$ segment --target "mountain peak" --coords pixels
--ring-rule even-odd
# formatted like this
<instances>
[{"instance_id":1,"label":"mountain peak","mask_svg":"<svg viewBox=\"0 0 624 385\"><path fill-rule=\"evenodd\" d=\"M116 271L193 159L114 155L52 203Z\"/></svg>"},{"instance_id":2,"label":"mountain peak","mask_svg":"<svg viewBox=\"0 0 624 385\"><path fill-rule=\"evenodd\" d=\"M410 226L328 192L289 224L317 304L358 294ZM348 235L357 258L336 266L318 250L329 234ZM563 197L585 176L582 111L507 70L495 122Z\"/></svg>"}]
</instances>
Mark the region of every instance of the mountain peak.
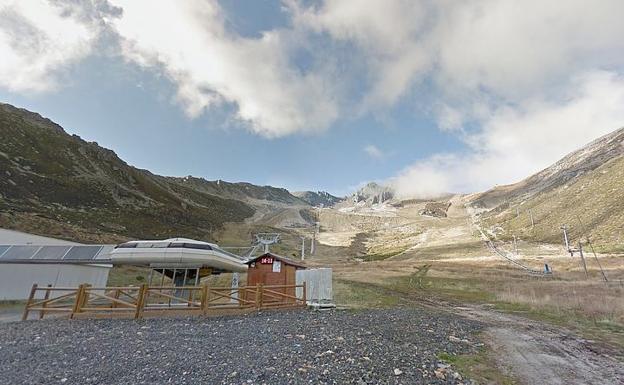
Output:
<instances>
[{"instance_id":1,"label":"mountain peak","mask_svg":"<svg viewBox=\"0 0 624 385\"><path fill-rule=\"evenodd\" d=\"M363 202L370 204L375 204L382 203L391 199L395 196L394 191L391 187L381 185L375 182L368 182L365 186L361 188L353 194L351 198L354 203Z\"/></svg>"}]
</instances>

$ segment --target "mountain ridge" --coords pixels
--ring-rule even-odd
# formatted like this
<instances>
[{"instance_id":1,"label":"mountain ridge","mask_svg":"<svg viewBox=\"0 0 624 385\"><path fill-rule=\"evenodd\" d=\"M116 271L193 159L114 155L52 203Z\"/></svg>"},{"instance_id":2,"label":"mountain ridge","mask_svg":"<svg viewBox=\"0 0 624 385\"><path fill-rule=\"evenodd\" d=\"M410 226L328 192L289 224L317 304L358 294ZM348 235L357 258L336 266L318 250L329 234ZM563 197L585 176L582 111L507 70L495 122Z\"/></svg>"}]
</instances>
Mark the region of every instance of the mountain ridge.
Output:
<instances>
[{"instance_id":1,"label":"mountain ridge","mask_svg":"<svg viewBox=\"0 0 624 385\"><path fill-rule=\"evenodd\" d=\"M333 195L325 191L297 191L292 193L294 195L306 202L312 206L319 206L330 207L344 200L344 198L340 198Z\"/></svg>"},{"instance_id":2,"label":"mountain ridge","mask_svg":"<svg viewBox=\"0 0 624 385\"><path fill-rule=\"evenodd\" d=\"M608 161L624 155L624 127L615 130L594 140L582 147L568 154L555 163L517 183L502 186L498 186L478 194L473 200L473 205L482 207L495 206L501 203L501 199L508 200L528 196L547 191L551 188L555 188L587 172L592 171Z\"/></svg>"},{"instance_id":3,"label":"mountain ridge","mask_svg":"<svg viewBox=\"0 0 624 385\"><path fill-rule=\"evenodd\" d=\"M621 229L624 222L624 202L621 198L624 194L624 128L620 128L591 142L567 155L552 165L531 176L515 184L496 187L482 193L475 194L469 201L469 205L481 212L480 216L482 223L501 239L512 239L514 235L531 241L555 243L561 243L562 235L561 225L568 227L570 237L576 241L591 238L601 249L611 251L624 249L624 234Z\"/></svg>"},{"instance_id":4,"label":"mountain ridge","mask_svg":"<svg viewBox=\"0 0 624 385\"><path fill-rule=\"evenodd\" d=\"M256 186L248 183L212 182L192 177L181 178L161 176L129 165L111 150L69 134L58 124L36 113L0 102L0 131L3 139L0 143L0 204L0 226L65 238L77 238L83 241L100 241L109 239L170 237L179 235L207 239L227 222L241 222L253 215L257 204L309 206L306 202L289 193L286 189L267 186Z\"/></svg>"}]
</instances>

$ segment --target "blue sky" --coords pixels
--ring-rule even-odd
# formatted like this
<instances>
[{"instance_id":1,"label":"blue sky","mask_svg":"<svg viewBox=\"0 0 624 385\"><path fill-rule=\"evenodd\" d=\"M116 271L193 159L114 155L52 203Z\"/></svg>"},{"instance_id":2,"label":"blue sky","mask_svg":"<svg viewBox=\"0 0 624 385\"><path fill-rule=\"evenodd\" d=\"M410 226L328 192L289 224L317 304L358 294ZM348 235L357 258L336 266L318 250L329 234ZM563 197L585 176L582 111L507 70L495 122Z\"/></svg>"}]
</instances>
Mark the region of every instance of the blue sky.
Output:
<instances>
[{"instance_id":1,"label":"blue sky","mask_svg":"<svg viewBox=\"0 0 624 385\"><path fill-rule=\"evenodd\" d=\"M63 126L67 132L112 149L129 164L163 175L181 176L192 175L212 180L245 181L262 185L268 184L294 190L324 190L340 195L348 194L360 184L373 180L384 180L403 167L443 149L451 151L464 146L455 136L439 131L431 117L412 110L409 105L397 105L383 118L369 115L358 118L347 118L335 123L331 130L320 133L295 135L279 138L266 138L250 132L243 126L228 122L228 113L222 110L210 111L195 119L189 118L172 100L175 90L170 81L117 58L95 58L84 60L73 69L71 83L52 95L26 95L0 90L0 100L40 113ZM363 148L372 144L384 153L380 158L371 157Z\"/></svg>"},{"instance_id":2,"label":"blue sky","mask_svg":"<svg viewBox=\"0 0 624 385\"><path fill-rule=\"evenodd\" d=\"M162 175L189 176L283 186L291 190L325 190L337 195L348 194L361 184L374 179L394 186L401 195L414 196L473 191L519 180L596 137L624 125L624 81L622 77L624 58L623 28L615 16L623 9L620 1L604 1L592 10L572 0L565 11L541 7L539 2L476 1L458 5L420 1L227 1L197 0L184 3L111 0L96 2L82 1L61 6L42 0L14 1L2 0L0 4L0 55L7 59L0 66L0 100L41 113L62 125L67 131L114 150L126 162Z\"/></svg>"}]
</instances>

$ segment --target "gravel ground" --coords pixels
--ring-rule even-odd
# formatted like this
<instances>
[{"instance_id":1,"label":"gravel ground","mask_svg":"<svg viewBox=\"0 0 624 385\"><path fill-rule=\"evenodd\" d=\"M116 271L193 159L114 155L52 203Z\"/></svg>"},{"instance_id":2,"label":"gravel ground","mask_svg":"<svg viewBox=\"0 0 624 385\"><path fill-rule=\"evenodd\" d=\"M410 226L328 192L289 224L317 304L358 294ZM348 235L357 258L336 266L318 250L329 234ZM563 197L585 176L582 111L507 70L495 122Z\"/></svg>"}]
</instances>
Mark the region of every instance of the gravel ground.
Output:
<instances>
[{"instance_id":1,"label":"gravel ground","mask_svg":"<svg viewBox=\"0 0 624 385\"><path fill-rule=\"evenodd\" d=\"M0 384L7 384L267 384L453 384L470 383L437 359L437 354L444 352L455 354L474 352L480 345L473 334L482 328L481 324L445 313L421 309L312 312L308 311L268 312L243 316L208 318L127 320L52 320L0 323Z\"/></svg>"}]
</instances>

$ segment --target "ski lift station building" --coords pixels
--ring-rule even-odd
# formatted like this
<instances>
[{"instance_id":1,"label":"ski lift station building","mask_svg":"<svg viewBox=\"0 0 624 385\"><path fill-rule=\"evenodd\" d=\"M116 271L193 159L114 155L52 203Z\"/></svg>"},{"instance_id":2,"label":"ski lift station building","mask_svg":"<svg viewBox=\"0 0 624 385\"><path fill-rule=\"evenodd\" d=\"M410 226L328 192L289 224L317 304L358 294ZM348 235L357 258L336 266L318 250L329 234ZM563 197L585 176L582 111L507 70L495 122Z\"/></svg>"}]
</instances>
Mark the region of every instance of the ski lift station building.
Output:
<instances>
[{"instance_id":1,"label":"ski lift station building","mask_svg":"<svg viewBox=\"0 0 624 385\"><path fill-rule=\"evenodd\" d=\"M32 285L59 287L76 287L83 283L96 287L106 287L110 270L114 266L136 266L150 269L150 271L170 278L176 286L197 285L200 277L223 272L245 272L248 268L239 257L223 250L216 245L205 242L182 238L153 241L132 241L117 245L83 245L71 242L0 229L0 300L18 300L28 298ZM150 272L150 285L153 276Z\"/></svg>"},{"instance_id":2,"label":"ski lift station building","mask_svg":"<svg viewBox=\"0 0 624 385\"><path fill-rule=\"evenodd\" d=\"M34 283L44 287L49 285L57 287L72 287L87 283L95 287L105 287L112 264L98 261L99 256L107 256L114 246L96 245L82 245L78 243L33 235L10 230L0 229L0 300L21 300L27 298Z\"/></svg>"}]
</instances>

